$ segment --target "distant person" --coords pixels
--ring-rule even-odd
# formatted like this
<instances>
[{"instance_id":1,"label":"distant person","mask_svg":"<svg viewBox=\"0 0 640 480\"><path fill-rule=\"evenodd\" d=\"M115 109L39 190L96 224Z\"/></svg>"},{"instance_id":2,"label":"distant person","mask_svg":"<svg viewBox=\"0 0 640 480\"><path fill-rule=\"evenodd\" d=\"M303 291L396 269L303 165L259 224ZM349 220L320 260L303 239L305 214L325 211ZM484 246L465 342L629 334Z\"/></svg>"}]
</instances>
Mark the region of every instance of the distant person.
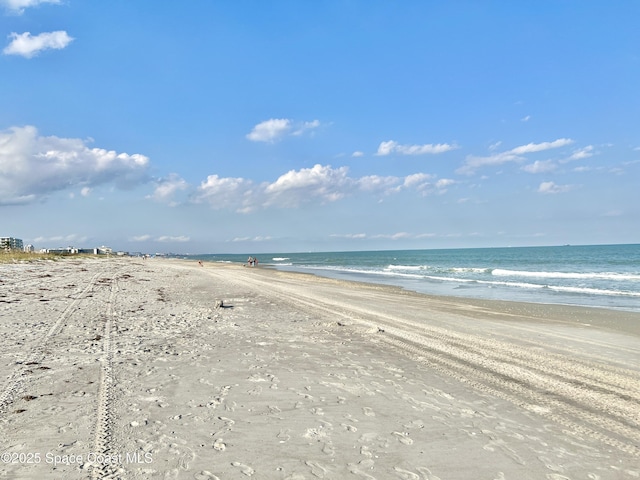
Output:
<instances>
[{"instance_id":1,"label":"distant person","mask_svg":"<svg viewBox=\"0 0 640 480\"><path fill-rule=\"evenodd\" d=\"M253 266L254 259L251 256L249 257L247 262L249 266Z\"/></svg>"},{"instance_id":2,"label":"distant person","mask_svg":"<svg viewBox=\"0 0 640 480\"><path fill-rule=\"evenodd\" d=\"M198 262L199 266L201 266L202 268L203 264L201 260L200 259Z\"/></svg>"}]
</instances>

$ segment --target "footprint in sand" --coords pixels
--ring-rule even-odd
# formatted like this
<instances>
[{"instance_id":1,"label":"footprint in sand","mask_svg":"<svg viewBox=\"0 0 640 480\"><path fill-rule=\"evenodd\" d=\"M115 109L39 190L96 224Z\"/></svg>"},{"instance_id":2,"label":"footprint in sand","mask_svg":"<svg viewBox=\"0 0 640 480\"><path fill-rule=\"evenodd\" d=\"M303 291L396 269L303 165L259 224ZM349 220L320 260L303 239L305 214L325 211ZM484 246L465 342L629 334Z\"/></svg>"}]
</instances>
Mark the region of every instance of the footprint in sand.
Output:
<instances>
[{"instance_id":1,"label":"footprint in sand","mask_svg":"<svg viewBox=\"0 0 640 480\"><path fill-rule=\"evenodd\" d=\"M212 473L207 471L201 471L201 472L194 474L194 479L197 480L220 480L220 478Z\"/></svg>"},{"instance_id":2,"label":"footprint in sand","mask_svg":"<svg viewBox=\"0 0 640 480\"><path fill-rule=\"evenodd\" d=\"M364 415L372 417L375 416L375 413L371 408L367 407L363 407L363 411Z\"/></svg>"},{"instance_id":3,"label":"footprint in sand","mask_svg":"<svg viewBox=\"0 0 640 480\"><path fill-rule=\"evenodd\" d=\"M397 472L397 475L403 480L421 480L421 477L419 475L408 470L403 469L398 467L394 467L395 472Z\"/></svg>"},{"instance_id":4,"label":"footprint in sand","mask_svg":"<svg viewBox=\"0 0 640 480\"><path fill-rule=\"evenodd\" d=\"M394 431L393 434L397 437L400 442L406 445L413 445L413 441L410 437L409 439L409 434L406 432L400 432Z\"/></svg>"},{"instance_id":5,"label":"footprint in sand","mask_svg":"<svg viewBox=\"0 0 640 480\"><path fill-rule=\"evenodd\" d=\"M356 432L357 430L358 429L354 426L349 424L343 423L340 425L348 431L351 432Z\"/></svg>"},{"instance_id":6,"label":"footprint in sand","mask_svg":"<svg viewBox=\"0 0 640 480\"><path fill-rule=\"evenodd\" d=\"M374 461L370 459L365 459L367 460L363 460L357 464L348 464L349 471L352 473L368 480L376 480L376 477L374 477L365 472L363 469L367 469L369 470L373 469L374 465Z\"/></svg>"},{"instance_id":7,"label":"footprint in sand","mask_svg":"<svg viewBox=\"0 0 640 480\"><path fill-rule=\"evenodd\" d=\"M253 396L257 396L261 394L262 392L262 388L261 386L257 386L247 391L248 394Z\"/></svg>"},{"instance_id":8,"label":"footprint in sand","mask_svg":"<svg viewBox=\"0 0 640 480\"><path fill-rule=\"evenodd\" d=\"M290 430L286 429L288 430L280 430L276 437L278 438L280 443L284 443L290 440L291 436L289 434Z\"/></svg>"},{"instance_id":9,"label":"footprint in sand","mask_svg":"<svg viewBox=\"0 0 640 480\"><path fill-rule=\"evenodd\" d=\"M318 462L306 461L305 464L311 468L311 473L316 477L321 478L325 478L325 474L326 474L328 470L319 464Z\"/></svg>"},{"instance_id":10,"label":"footprint in sand","mask_svg":"<svg viewBox=\"0 0 640 480\"><path fill-rule=\"evenodd\" d=\"M235 467L238 467L243 474L248 476L252 476L255 472L255 470L248 466L239 462L232 462L231 465Z\"/></svg>"},{"instance_id":11,"label":"footprint in sand","mask_svg":"<svg viewBox=\"0 0 640 480\"><path fill-rule=\"evenodd\" d=\"M221 438L214 440L213 448L217 451L222 451L226 450L226 444L224 443L222 438Z\"/></svg>"}]
</instances>

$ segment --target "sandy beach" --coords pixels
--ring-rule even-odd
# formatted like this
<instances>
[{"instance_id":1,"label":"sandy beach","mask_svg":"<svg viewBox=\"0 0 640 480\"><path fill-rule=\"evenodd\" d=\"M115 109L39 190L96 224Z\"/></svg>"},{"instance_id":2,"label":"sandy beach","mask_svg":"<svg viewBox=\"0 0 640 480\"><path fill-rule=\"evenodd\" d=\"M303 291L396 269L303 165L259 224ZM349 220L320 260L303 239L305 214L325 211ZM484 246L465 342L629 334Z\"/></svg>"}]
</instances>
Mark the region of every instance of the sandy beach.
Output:
<instances>
[{"instance_id":1,"label":"sandy beach","mask_svg":"<svg viewBox=\"0 0 640 480\"><path fill-rule=\"evenodd\" d=\"M291 479L515 480L640 479L640 314L610 310L425 296L392 287L348 282L245 266L162 259L72 259L0 266L0 479Z\"/></svg>"}]
</instances>

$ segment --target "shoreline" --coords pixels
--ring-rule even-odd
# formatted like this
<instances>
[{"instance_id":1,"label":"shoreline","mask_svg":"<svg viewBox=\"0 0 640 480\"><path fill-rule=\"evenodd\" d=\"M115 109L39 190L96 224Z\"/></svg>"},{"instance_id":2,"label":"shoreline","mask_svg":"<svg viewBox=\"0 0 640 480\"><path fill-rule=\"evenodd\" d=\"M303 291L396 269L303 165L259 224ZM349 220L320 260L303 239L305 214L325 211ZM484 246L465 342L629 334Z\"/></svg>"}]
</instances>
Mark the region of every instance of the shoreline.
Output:
<instances>
[{"instance_id":1,"label":"shoreline","mask_svg":"<svg viewBox=\"0 0 640 480\"><path fill-rule=\"evenodd\" d=\"M515 300L508 300L486 299L453 295L441 295L422 292L396 285L358 280L345 279L316 274L311 272L280 270L275 266L266 264L258 266L257 270L263 269L273 271L279 274L315 278L339 283L360 285L385 290L403 295L413 295L436 301L442 306L449 305L451 309L455 309L457 304L476 307L485 311L494 311L495 315L503 314L504 318L513 319L519 317L528 317L545 322L559 322L571 325L593 326L619 332L640 336L640 312L597 306L587 306L570 304L530 302ZM242 264L209 262L210 264L223 268L256 268L246 266ZM176 259L170 261L184 262L186 266L192 260Z\"/></svg>"},{"instance_id":2,"label":"shoreline","mask_svg":"<svg viewBox=\"0 0 640 480\"><path fill-rule=\"evenodd\" d=\"M398 287L344 281L265 268L247 268L175 259L142 259L72 260L21 266L0 272L0 434L5 461L0 464L0 478L194 478L200 480L244 479L361 478L445 479L636 478L640 475L640 347L636 330L628 326L638 315L594 309L492 301L464 301L409 292Z\"/></svg>"}]
</instances>

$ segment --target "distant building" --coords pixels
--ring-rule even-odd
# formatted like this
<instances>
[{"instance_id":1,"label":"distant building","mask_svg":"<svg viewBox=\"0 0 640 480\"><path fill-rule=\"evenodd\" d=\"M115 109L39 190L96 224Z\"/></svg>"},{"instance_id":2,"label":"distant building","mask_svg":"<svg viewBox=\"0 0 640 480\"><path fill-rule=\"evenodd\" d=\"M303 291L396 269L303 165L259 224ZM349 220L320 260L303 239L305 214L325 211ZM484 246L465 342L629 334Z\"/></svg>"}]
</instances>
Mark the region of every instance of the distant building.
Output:
<instances>
[{"instance_id":1,"label":"distant building","mask_svg":"<svg viewBox=\"0 0 640 480\"><path fill-rule=\"evenodd\" d=\"M11 237L0 237L0 250L23 250L23 243L22 239Z\"/></svg>"},{"instance_id":2,"label":"distant building","mask_svg":"<svg viewBox=\"0 0 640 480\"><path fill-rule=\"evenodd\" d=\"M31 253L35 252L35 249L33 245L29 244L25 246L24 249L25 252Z\"/></svg>"},{"instance_id":3,"label":"distant building","mask_svg":"<svg viewBox=\"0 0 640 480\"><path fill-rule=\"evenodd\" d=\"M61 255L59 254L76 254L78 253L78 249L74 247L70 246L66 247L63 247L55 249L50 249L46 252L48 253Z\"/></svg>"}]
</instances>

